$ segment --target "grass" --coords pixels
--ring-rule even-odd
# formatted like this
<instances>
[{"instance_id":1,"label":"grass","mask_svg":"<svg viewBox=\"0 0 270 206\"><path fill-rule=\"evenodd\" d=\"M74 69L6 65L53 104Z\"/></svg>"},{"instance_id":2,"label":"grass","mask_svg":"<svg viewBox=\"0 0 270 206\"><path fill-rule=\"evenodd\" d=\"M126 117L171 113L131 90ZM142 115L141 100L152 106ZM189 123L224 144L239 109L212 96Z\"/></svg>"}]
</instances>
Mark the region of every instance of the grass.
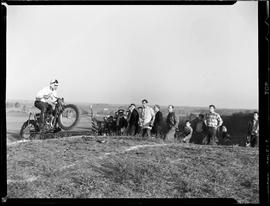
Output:
<instances>
[{"instance_id":1,"label":"grass","mask_svg":"<svg viewBox=\"0 0 270 206\"><path fill-rule=\"evenodd\" d=\"M95 137L83 136L83 137L60 139L37 140L16 144L7 148L8 198L15 198L234 198L240 203L258 203L259 199L258 154L258 149L233 146L211 146L187 144L169 144L159 140L143 140L139 138L123 137L98 137L107 141L100 144ZM147 145L138 147L138 145Z\"/></svg>"}]
</instances>

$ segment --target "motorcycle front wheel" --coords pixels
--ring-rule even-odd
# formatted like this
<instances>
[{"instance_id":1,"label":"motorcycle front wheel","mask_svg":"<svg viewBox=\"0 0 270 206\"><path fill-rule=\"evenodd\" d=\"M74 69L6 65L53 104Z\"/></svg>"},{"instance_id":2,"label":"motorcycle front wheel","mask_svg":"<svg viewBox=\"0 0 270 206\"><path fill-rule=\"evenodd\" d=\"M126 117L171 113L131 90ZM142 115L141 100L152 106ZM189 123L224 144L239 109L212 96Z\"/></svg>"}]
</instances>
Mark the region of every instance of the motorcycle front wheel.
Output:
<instances>
[{"instance_id":1,"label":"motorcycle front wheel","mask_svg":"<svg viewBox=\"0 0 270 206\"><path fill-rule=\"evenodd\" d=\"M63 111L62 111L58 117L58 124L61 129L65 130L69 130L73 128L78 123L79 117L79 112L78 107L72 104L67 104L69 105L65 105L65 107Z\"/></svg>"},{"instance_id":2,"label":"motorcycle front wheel","mask_svg":"<svg viewBox=\"0 0 270 206\"><path fill-rule=\"evenodd\" d=\"M38 127L35 121L33 120L29 120L25 122L22 127L20 131L20 135L21 139L28 140L33 139L33 138L38 131Z\"/></svg>"}]
</instances>

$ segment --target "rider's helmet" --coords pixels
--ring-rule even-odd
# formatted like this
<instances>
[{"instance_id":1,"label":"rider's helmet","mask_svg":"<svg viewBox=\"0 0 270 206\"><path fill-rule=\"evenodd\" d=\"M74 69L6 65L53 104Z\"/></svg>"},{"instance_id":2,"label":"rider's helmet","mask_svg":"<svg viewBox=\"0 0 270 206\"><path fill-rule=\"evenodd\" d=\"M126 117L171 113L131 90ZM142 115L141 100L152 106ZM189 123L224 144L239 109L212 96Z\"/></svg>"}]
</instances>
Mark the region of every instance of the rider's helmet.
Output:
<instances>
[{"instance_id":1,"label":"rider's helmet","mask_svg":"<svg viewBox=\"0 0 270 206\"><path fill-rule=\"evenodd\" d=\"M56 79L51 79L50 84L51 85L58 86L58 80Z\"/></svg>"}]
</instances>

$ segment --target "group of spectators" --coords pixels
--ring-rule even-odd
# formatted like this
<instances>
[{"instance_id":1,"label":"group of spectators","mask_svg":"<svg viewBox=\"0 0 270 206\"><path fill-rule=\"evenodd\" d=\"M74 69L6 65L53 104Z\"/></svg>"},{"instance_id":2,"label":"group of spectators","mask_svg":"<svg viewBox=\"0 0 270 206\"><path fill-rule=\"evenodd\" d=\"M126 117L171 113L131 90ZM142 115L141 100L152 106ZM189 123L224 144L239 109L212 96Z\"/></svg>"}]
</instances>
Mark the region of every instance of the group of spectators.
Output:
<instances>
[{"instance_id":1,"label":"group of spectators","mask_svg":"<svg viewBox=\"0 0 270 206\"><path fill-rule=\"evenodd\" d=\"M129 107L129 111L127 115L127 123L126 134L132 136L139 135L143 137L154 138L161 138L168 141L174 141L175 129L177 126L177 120L176 116L174 112L174 106L169 104L168 109L168 114L165 121L163 119L163 115L160 109L160 105L155 105L153 108L148 105L148 100L144 99L141 106L136 109L136 105L132 103Z\"/></svg>"},{"instance_id":2,"label":"group of spectators","mask_svg":"<svg viewBox=\"0 0 270 206\"><path fill-rule=\"evenodd\" d=\"M175 114L173 105L168 105L168 113L165 119L164 118L159 105L155 105L153 110L148 104L148 100L144 99L141 106L137 108L135 104L130 104L127 115L124 115L124 109L122 114L115 113L115 117L108 118L109 127L115 129L115 134L120 135L124 133L132 136L137 135L150 137L160 138L170 142L177 141L188 143L192 142L199 144L210 144L214 145L220 142L227 144L230 140L230 136L225 125L223 125L223 121L220 115L215 112L215 105L209 105L209 111L206 115L200 114L195 120L191 122L187 120L183 128L179 130L179 125ZM57 97L58 80L52 79L49 86L45 87L37 93L34 105L41 110L40 127L42 131L44 124L45 113L53 114L53 110L52 105L56 104ZM258 112L254 112L253 119L248 124L248 131L247 136L245 139L246 146L250 146L253 147L259 144L259 123L258 119L259 115Z\"/></svg>"},{"instance_id":3,"label":"group of spectators","mask_svg":"<svg viewBox=\"0 0 270 206\"><path fill-rule=\"evenodd\" d=\"M126 115L126 123L124 133L131 136L140 136L150 138L159 138L165 141L172 142L176 141L185 143L206 144L212 145L221 144L231 144L231 138L223 121L220 115L215 112L215 105L209 105L209 112L205 114L199 114L197 118L191 121L185 120L184 125L179 127L179 122L178 122L175 114L173 105L169 105L167 116L164 117L161 111L159 105L154 105L153 108L149 106L147 100L143 98L142 105L136 108L136 104L131 104ZM254 146L258 145L259 129L258 116L258 112L254 112L254 116L253 120L249 122L248 129L248 134L246 140L246 146L254 147Z\"/></svg>"}]
</instances>

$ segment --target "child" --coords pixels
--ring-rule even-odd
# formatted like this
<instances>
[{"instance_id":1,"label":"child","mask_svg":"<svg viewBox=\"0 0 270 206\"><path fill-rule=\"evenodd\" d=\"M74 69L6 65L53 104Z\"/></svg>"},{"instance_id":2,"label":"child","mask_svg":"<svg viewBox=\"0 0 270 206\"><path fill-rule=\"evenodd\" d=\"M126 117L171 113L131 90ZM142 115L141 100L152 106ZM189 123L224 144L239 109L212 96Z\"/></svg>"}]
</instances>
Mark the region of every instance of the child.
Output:
<instances>
[{"instance_id":1,"label":"child","mask_svg":"<svg viewBox=\"0 0 270 206\"><path fill-rule=\"evenodd\" d=\"M192 129L190 121L187 120L185 123L184 132L183 130L182 136L184 137L182 141L182 142L187 143L189 143L193 132L193 129Z\"/></svg>"},{"instance_id":2,"label":"child","mask_svg":"<svg viewBox=\"0 0 270 206\"><path fill-rule=\"evenodd\" d=\"M227 131L226 125L225 127L224 124L221 128L221 144L224 145L230 145L231 143L231 137L230 135Z\"/></svg>"}]
</instances>

